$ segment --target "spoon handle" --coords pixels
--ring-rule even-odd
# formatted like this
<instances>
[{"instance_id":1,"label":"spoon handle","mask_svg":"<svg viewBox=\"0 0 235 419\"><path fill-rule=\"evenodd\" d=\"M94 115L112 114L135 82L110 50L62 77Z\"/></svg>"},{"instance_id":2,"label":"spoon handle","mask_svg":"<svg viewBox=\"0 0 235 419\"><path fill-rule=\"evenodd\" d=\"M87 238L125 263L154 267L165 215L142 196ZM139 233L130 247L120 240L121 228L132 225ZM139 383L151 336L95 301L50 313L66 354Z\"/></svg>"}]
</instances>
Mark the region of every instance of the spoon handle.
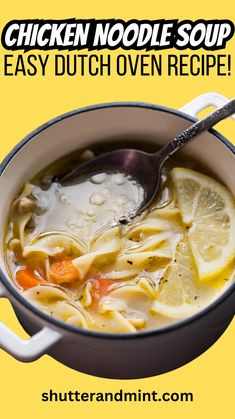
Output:
<instances>
[{"instance_id":1,"label":"spoon handle","mask_svg":"<svg viewBox=\"0 0 235 419\"><path fill-rule=\"evenodd\" d=\"M206 117L192 125L176 137L170 142L163 147L156 155L158 158L161 157L163 163L169 157L188 143L202 133L206 131L225 118L232 115L235 111L235 98L234 98L228 102L223 106L214 111Z\"/></svg>"}]
</instances>

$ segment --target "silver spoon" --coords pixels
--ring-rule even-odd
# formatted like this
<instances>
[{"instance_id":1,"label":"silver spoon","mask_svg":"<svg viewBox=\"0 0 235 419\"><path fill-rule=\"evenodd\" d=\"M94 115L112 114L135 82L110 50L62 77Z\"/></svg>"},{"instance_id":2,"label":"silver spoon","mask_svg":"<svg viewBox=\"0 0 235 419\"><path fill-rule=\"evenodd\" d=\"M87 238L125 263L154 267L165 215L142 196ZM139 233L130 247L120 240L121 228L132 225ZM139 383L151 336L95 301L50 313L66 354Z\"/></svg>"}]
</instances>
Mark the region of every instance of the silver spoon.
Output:
<instances>
[{"instance_id":1,"label":"silver spoon","mask_svg":"<svg viewBox=\"0 0 235 419\"><path fill-rule=\"evenodd\" d=\"M136 149L122 149L109 152L97 157L90 161L85 163L74 169L59 180L60 184L66 186L77 183L81 176L88 174L91 175L103 172L107 170L116 170L127 174L137 181L143 188L143 199L139 207L133 211L126 217L121 217L119 222L126 223L147 208L156 196L159 189L161 177L161 171L164 164L168 158L198 136L209 129L222 120L235 113L235 98L213 112L203 119L198 121L179 134L171 141L154 154L150 154Z\"/></svg>"}]
</instances>

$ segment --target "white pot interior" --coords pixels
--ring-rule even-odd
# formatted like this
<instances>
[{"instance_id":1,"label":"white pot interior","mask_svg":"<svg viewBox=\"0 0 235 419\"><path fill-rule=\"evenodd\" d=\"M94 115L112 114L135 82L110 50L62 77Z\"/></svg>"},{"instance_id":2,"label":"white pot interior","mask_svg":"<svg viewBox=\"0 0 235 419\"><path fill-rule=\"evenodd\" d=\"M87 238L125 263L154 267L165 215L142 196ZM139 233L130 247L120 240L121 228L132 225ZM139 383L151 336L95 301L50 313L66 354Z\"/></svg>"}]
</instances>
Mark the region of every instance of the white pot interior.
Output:
<instances>
[{"instance_id":1,"label":"white pot interior","mask_svg":"<svg viewBox=\"0 0 235 419\"><path fill-rule=\"evenodd\" d=\"M88 147L95 143L117 140L120 144L128 139L155 142L161 146L166 143L178 133L192 123L176 115L162 111L147 108L122 106L120 107L102 108L81 113L71 116L56 123L45 129L34 137L31 141L24 145L11 160L0 178L0 190L1 194L0 207L0 264L2 269L6 274L6 269L4 261L4 241L5 227L7 222L9 206L20 190L25 182L31 178L48 165L63 156L78 149ZM212 173L229 187L235 195L234 162L234 155L224 144L211 134L206 133L185 147L183 155L192 157L208 168Z\"/></svg>"}]
</instances>

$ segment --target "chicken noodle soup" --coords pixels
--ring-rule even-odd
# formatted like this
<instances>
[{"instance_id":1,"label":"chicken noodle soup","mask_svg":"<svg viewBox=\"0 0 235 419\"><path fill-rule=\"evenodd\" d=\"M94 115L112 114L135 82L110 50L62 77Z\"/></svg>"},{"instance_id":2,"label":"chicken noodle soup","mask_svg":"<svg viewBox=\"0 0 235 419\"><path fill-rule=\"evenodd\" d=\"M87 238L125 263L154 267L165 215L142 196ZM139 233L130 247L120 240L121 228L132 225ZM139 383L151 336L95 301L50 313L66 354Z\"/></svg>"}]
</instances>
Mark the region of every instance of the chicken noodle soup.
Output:
<instances>
[{"instance_id":1,"label":"chicken noodle soup","mask_svg":"<svg viewBox=\"0 0 235 419\"><path fill-rule=\"evenodd\" d=\"M182 167L165 168L161 182L161 192L149 209L126 226L118 223L119 217L136 208L143 198L143 190L126 174L114 172L106 172L82 179L76 185L62 186L59 182L60 169L56 165L47 169L36 178L25 184L19 196L12 203L6 237L6 259L12 279L19 290L31 302L50 316L77 327L99 331L119 333L133 333L144 330L159 328L194 314L214 300L233 279L235 247L235 211L234 200L230 192L217 181L197 171ZM88 150L80 154L80 162L94 157L94 153Z\"/></svg>"}]
</instances>

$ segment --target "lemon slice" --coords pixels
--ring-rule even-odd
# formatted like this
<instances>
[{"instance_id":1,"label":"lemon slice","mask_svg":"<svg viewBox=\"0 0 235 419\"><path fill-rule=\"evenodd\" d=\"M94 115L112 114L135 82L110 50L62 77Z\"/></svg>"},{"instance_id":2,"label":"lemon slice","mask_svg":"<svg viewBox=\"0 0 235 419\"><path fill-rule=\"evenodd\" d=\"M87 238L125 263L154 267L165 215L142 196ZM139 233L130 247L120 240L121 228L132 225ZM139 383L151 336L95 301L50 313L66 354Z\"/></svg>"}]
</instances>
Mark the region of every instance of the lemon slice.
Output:
<instances>
[{"instance_id":1,"label":"lemon slice","mask_svg":"<svg viewBox=\"0 0 235 419\"><path fill-rule=\"evenodd\" d=\"M196 302L198 295L198 288L195 280L196 274L190 249L186 237L177 244L174 262L169 266L164 276L160 282L158 295L151 308L151 313L154 314L156 313L168 317L176 319L186 318L196 312L198 306Z\"/></svg>"},{"instance_id":2,"label":"lemon slice","mask_svg":"<svg viewBox=\"0 0 235 419\"><path fill-rule=\"evenodd\" d=\"M207 176L191 170L182 168L174 168L171 173L176 190L178 204L184 224L188 230L189 243L192 251L200 280L213 279L223 272L229 265L235 256L235 207L234 200L230 192L223 186L213 179Z\"/></svg>"}]
</instances>

